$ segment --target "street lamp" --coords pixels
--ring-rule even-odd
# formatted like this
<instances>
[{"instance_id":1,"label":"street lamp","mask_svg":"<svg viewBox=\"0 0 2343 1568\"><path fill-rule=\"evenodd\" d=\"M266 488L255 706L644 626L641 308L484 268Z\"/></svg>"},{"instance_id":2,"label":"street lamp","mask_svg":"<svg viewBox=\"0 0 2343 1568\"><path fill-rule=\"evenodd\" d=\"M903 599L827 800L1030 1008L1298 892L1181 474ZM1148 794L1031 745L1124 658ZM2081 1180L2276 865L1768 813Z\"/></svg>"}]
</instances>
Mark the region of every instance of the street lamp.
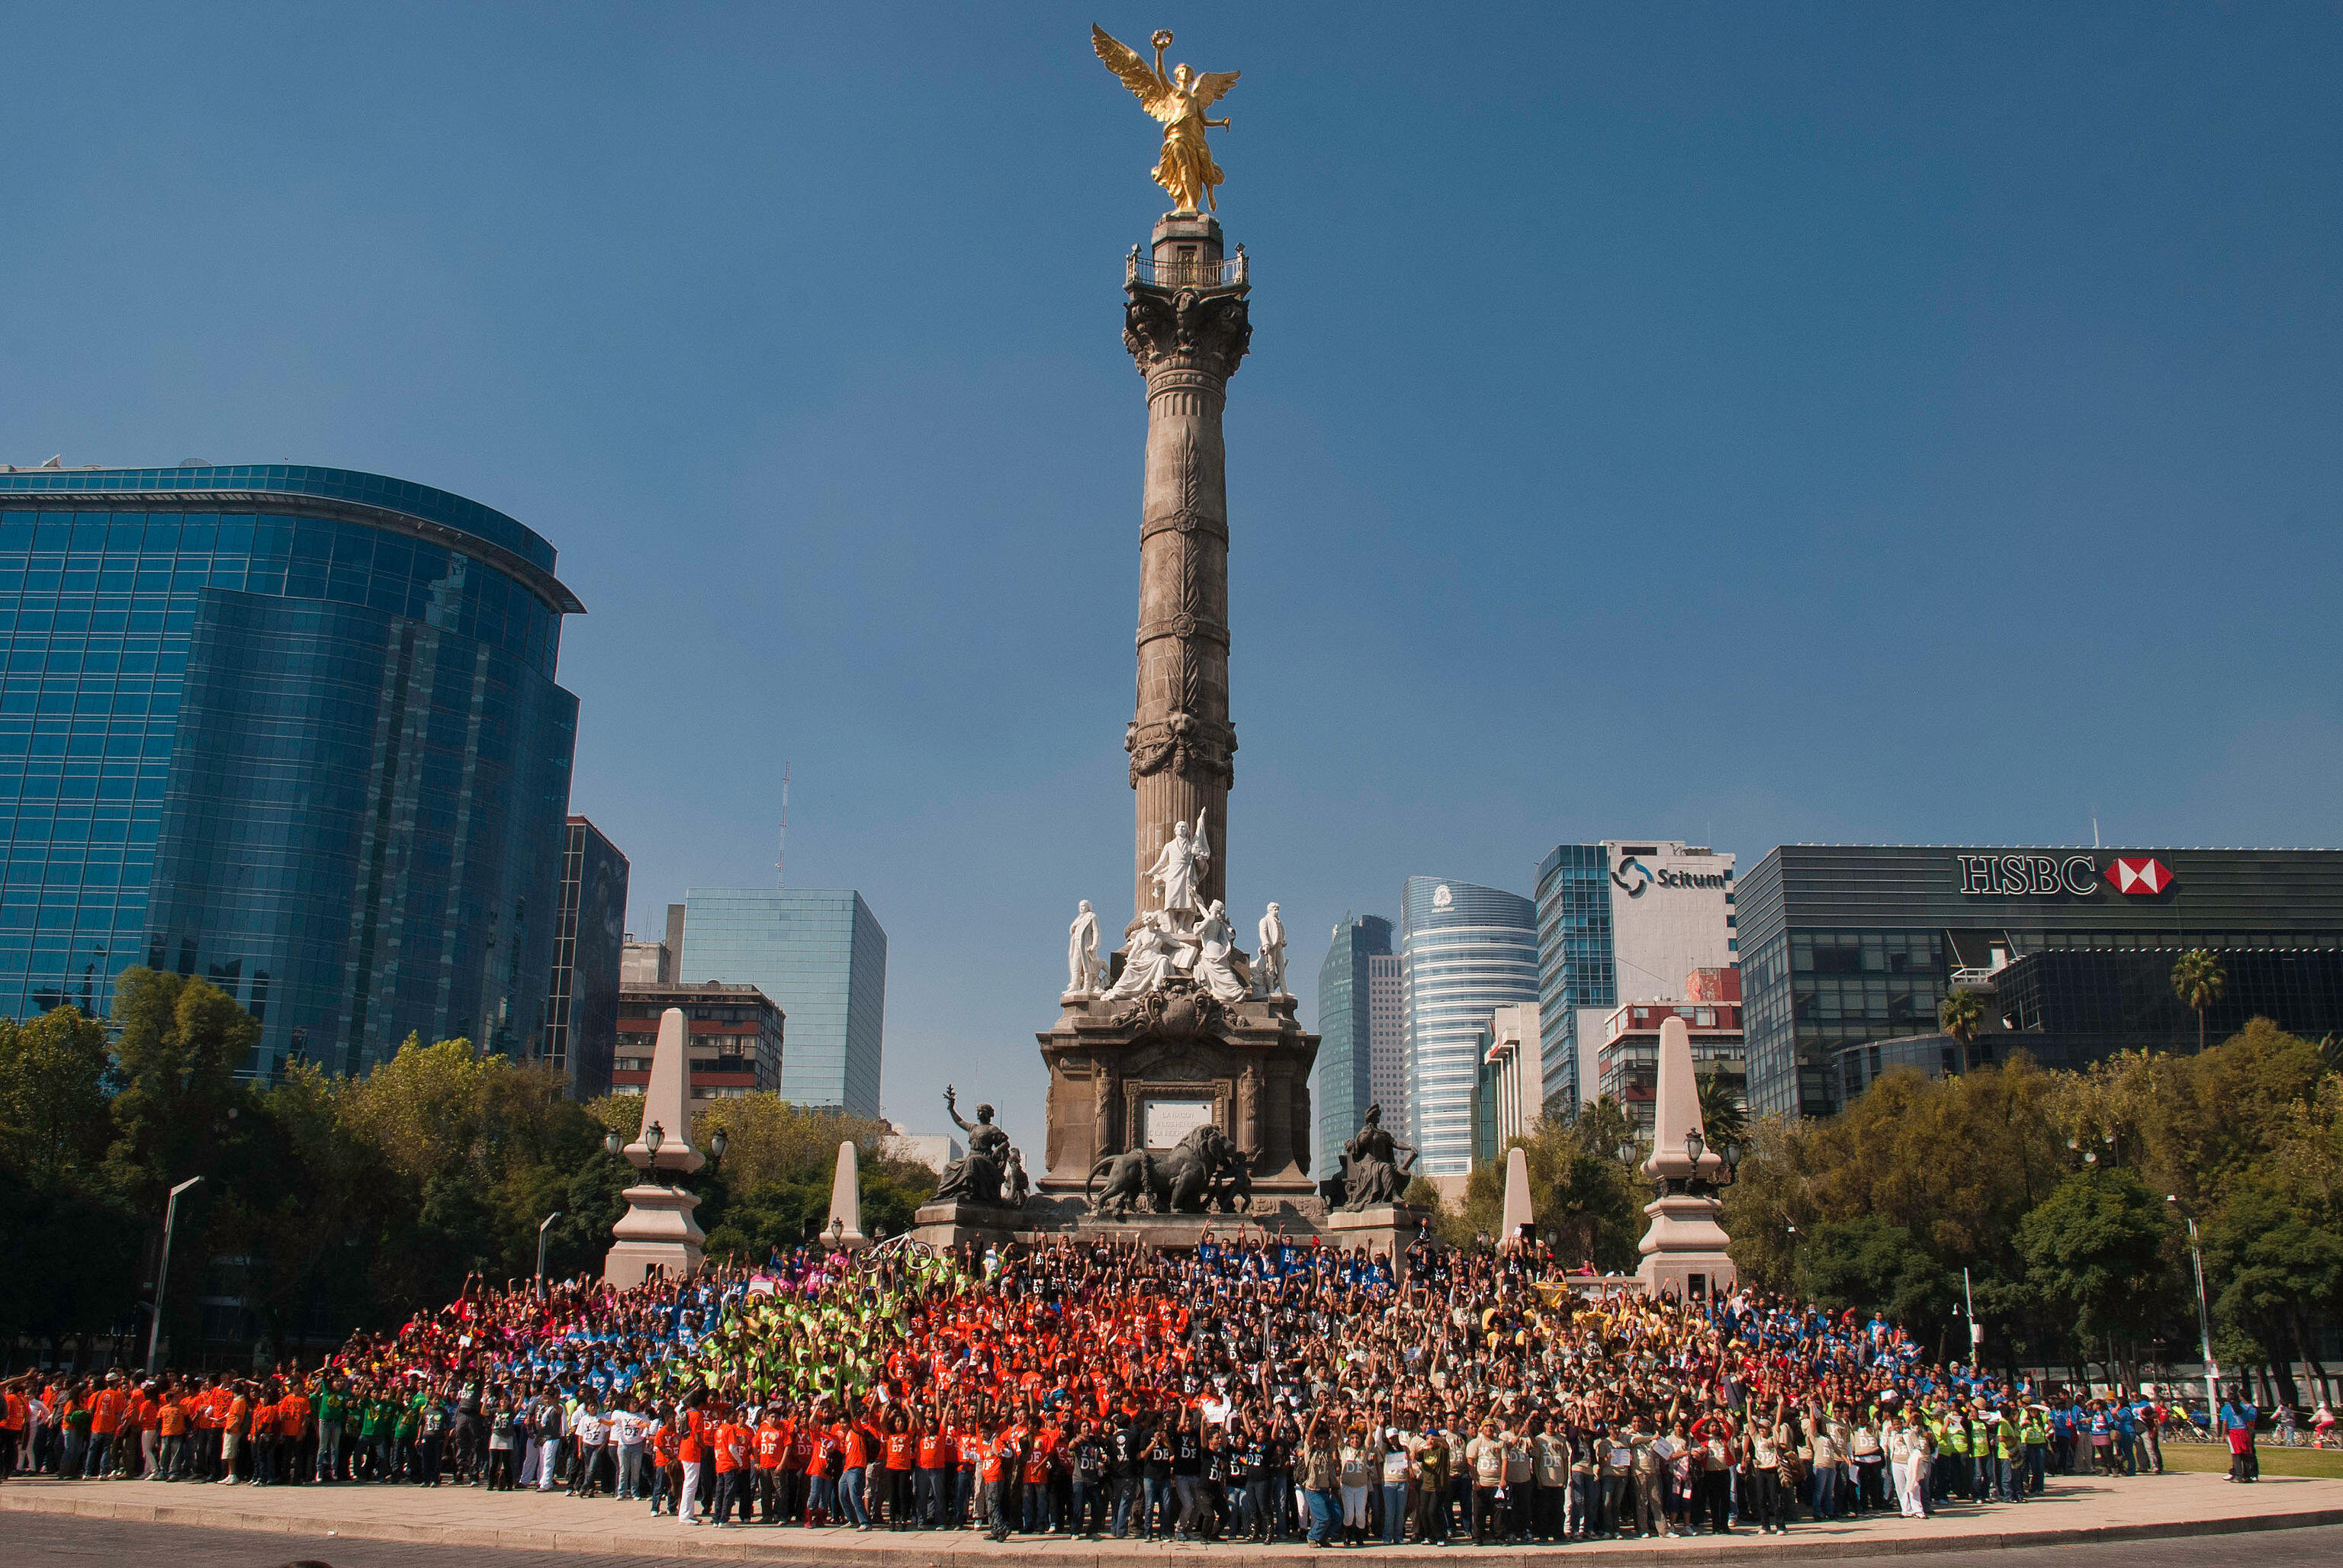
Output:
<instances>
[{"instance_id":1,"label":"street lamp","mask_svg":"<svg viewBox=\"0 0 2343 1568\"><path fill-rule=\"evenodd\" d=\"M1695 1169L1695 1173L1704 1148L1704 1141L1701 1132L1695 1130L1687 1133L1684 1142L1685 1151L1688 1159Z\"/></svg>"},{"instance_id":2,"label":"street lamp","mask_svg":"<svg viewBox=\"0 0 2343 1568\"><path fill-rule=\"evenodd\" d=\"M665 1138L662 1125L654 1121L643 1135L643 1141L649 1155L655 1161Z\"/></svg>"},{"instance_id":3,"label":"street lamp","mask_svg":"<svg viewBox=\"0 0 2343 1568\"><path fill-rule=\"evenodd\" d=\"M2214 1421L2219 1409L2217 1392L2217 1368L2214 1360L2209 1333L2209 1312L2197 1224L2194 1218L2181 1212L2187 1230L2194 1270L2200 1328L2200 1342L2208 1399L2207 1425ZM2168 1194L2167 1201L2177 1211L2177 1194Z\"/></svg>"},{"instance_id":4,"label":"street lamp","mask_svg":"<svg viewBox=\"0 0 2343 1568\"><path fill-rule=\"evenodd\" d=\"M607 1154L615 1158L619 1154L622 1147L619 1136L616 1131L607 1132L602 1145Z\"/></svg>"},{"instance_id":5,"label":"street lamp","mask_svg":"<svg viewBox=\"0 0 2343 1568\"><path fill-rule=\"evenodd\" d=\"M543 1284L548 1229L560 1215L562 1211L556 1211L548 1215L538 1227L536 1277L537 1294L541 1298L544 1294ZM606 1147L616 1141L616 1133L611 1133L606 1139Z\"/></svg>"},{"instance_id":6,"label":"street lamp","mask_svg":"<svg viewBox=\"0 0 2343 1568\"><path fill-rule=\"evenodd\" d=\"M166 1226L150 1326L150 1334L146 1370L151 1375L158 1370L159 1332L163 1317L163 1310L177 1201L181 1196L205 1179L200 1175L190 1178L170 1189L166 1203Z\"/></svg>"},{"instance_id":7,"label":"street lamp","mask_svg":"<svg viewBox=\"0 0 2343 1568\"><path fill-rule=\"evenodd\" d=\"M709 1145L711 1156L711 1172L719 1166L729 1145L729 1134L720 1125L712 1133Z\"/></svg>"}]
</instances>

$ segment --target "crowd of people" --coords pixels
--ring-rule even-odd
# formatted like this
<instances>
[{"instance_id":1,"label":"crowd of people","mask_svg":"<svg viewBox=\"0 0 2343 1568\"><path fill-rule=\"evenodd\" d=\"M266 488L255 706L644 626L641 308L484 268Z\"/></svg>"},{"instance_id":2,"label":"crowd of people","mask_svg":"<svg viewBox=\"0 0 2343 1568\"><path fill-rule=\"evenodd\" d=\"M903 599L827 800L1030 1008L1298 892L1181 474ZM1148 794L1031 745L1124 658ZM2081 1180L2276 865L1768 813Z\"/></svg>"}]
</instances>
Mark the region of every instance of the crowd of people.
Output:
<instances>
[{"instance_id":1,"label":"crowd of people","mask_svg":"<svg viewBox=\"0 0 2343 1568\"><path fill-rule=\"evenodd\" d=\"M35 1373L5 1386L5 1464L64 1475L260 1484L458 1484L629 1500L687 1523L1166 1538L1446 1544L1785 1531L1795 1522L1890 1512L1923 1518L1949 1498L2016 1505L2042 1493L2052 1473L2162 1471L2162 1407L2151 1400L2079 1397L1927 1358L1905 1329L1745 1290L1708 1301L1596 1290L1539 1250L1453 1251L1422 1245L1404 1261L1247 1231L1177 1251L1091 1238L939 1255L905 1243L863 1254L805 1250L754 1270L723 1266L620 1292L584 1279L546 1288L471 1280L456 1301L386 1335L359 1334L322 1365L261 1377L107 1377L60 1388Z\"/></svg>"}]
</instances>

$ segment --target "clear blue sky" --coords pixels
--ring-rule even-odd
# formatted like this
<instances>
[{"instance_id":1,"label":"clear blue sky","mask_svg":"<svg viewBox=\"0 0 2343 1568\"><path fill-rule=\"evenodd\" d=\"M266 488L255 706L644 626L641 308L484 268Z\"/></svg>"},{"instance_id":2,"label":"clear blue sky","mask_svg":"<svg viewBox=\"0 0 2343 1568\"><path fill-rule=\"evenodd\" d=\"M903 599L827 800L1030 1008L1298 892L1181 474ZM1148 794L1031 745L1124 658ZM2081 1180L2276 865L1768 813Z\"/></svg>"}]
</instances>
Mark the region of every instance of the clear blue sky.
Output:
<instances>
[{"instance_id":1,"label":"clear blue sky","mask_svg":"<svg viewBox=\"0 0 2343 1568\"><path fill-rule=\"evenodd\" d=\"M1130 42L1173 25L1176 59L1237 70L1222 217L1255 258L1254 347L1229 403L1239 776L1230 827L1234 902L1283 901L1305 991L1343 909L1394 913L1401 878L1424 871L1522 890L1551 843L1627 833L1711 839L1751 862L1784 839L2087 843L2095 807L2110 843L2333 844L2343 839L2338 503L2343 467L2343 19L2330 5L1572 7L1127 5L1086 6L49 6L10 13L0 301L0 461L309 461L442 485L511 512L548 536L591 613L569 625L561 671L583 707L574 800L632 856L636 930L690 884L759 884L770 875L782 759L794 763L790 883L861 888L891 936L886 1108L915 1129L940 1126L942 1081L998 1101L1021 1141L1038 1141L1039 1060L1075 899L1124 908L1131 809L1120 739L1130 710L1142 387L1119 345L1120 257L1159 212L1149 123L1088 51L1092 17Z\"/></svg>"}]
</instances>

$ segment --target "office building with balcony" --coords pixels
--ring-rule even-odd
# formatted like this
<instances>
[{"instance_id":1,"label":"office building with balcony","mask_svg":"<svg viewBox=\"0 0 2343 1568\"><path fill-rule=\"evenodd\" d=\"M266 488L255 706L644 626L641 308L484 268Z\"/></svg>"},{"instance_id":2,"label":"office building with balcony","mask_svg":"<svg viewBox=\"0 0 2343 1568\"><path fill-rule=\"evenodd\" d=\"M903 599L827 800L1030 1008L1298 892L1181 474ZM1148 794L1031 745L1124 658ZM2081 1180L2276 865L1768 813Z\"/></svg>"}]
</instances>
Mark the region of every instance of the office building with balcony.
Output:
<instances>
[{"instance_id":1,"label":"office building with balcony","mask_svg":"<svg viewBox=\"0 0 2343 1568\"><path fill-rule=\"evenodd\" d=\"M1680 841L1647 839L1559 845L1543 859L1535 876L1540 963L1539 990L1543 1090L1545 1100L1574 1109L1596 1093L1594 1063L1604 1021L1621 1000L1662 999L1692 970L1729 966L1737 961L1733 856Z\"/></svg>"},{"instance_id":2,"label":"office building with balcony","mask_svg":"<svg viewBox=\"0 0 2343 1568\"><path fill-rule=\"evenodd\" d=\"M538 1059L563 1075L574 1099L594 1099L609 1092L624 947L629 861L587 818L572 815L568 819L562 877L557 908L553 962Z\"/></svg>"},{"instance_id":3,"label":"office building with balcony","mask_svg":"<svg viewBox=\"0 0 2343 1568\"><path fill-rule=\"evenodd\" d=\"M103 1015L117 973L135 963L206 979L232 994L263 1026L244 1071L266 1076L293 1058L362 1073L406 1040L460 1037L518 1059L539 1041L553 954L578 704L555 680L562 618L583 608L554 575L554 548L515 518L449 492L370 474L297 466L186 466L168 468L0 469L0 1014L23 1017L67 1002Z\"/></svg>"},{"instance_id":4,"label":"office building with balcony","mask_svg":"<svg viewBox=\"0 0 2343 1568\"><path fill-rule=\"evenodd\" d=\"M1413 1140L1421 1154L1416 1170L1432 1177L1461 1177L1469 1172L1473 1156L1473 1097L1482 1056L1481 1036L1495 1008L1537 1000L1538 963L1534 905L1518 894L1450 879L1411 877L1403 884L1401 944L1403 1040Z\"/></svg>"},{"instance_id":5,"label":"office building with balcony","mask_svg":"<svg viewBox=\"0 0 2343 1568\"><path fill-rule=\"evenodd\" d=\"M1479 1052L1472 1107L1473 1160L1475 1164L1501 1157L1512 1140L1532 1136L1543 1118L1539 1070L1540 1035L1537 1003L1509 1004L1493 1010L1476 1043Z\"/></svg>"},{"instance_id":6,"label":"office building with balcony","mask_svg":"<svg viewBox=\"0 0 2343 1568\"><path fill-rule=\"evenodd\" d=\"M1373 1104L1382 1104L1386 1126L1405 1127L1403 1051L1400 1050L1398 960L1392 948L1393 923L1381 916L1347 916L1332 929L1330 950L1320 969L1317 993L1317 1029L1322 1040L1317 1060L1317 1153L1312 1169L1325 1177L1334 1174L1340 1154Z\"/></svg>"},{"instance_id":7,"label":"office building with balcony","mask_svg":"<svg viewBox=\"0 0 2343 1568\"><path fill-rule=\"evenodd\" d=\"M1656 1068L1660 1029L1671 1016L1684 1020L1696 1072L1719 1075L1725 1089L1745 1106L1747 1102L1746 1063L1741 1012L1742 997L1737 968L1696 970L1685 978L1676 999L1624 1003L1606 1016L1599 1034L1597 1093L1614 1098L1632 1115L1646 1141L1652 1137L1655 1122Z\"/></svg>"},{"instance_id":8,"label":"office building with balcony","mask_svg":"<svg viewBox=\"0 0 2343 1568\"><path fill-rule=\"evenodd\" d=\"M1828 1115L1894 1065L1956 1071L2023 1050L2045 1067L2079 1068L2122 1049L2194 1050L2197 1019L2170 995L2170 969L2183 950L2210 949L2234 979L2207 1020L2208 1039L2217 1041L2255 1015L2315 1038L2343 1024L2335 985L2343 941L2343 850L1799 845L1775 849L1739 887L1751 1110L1758 1114ZM1977 992L1987 1024L1977 1041L1947 1058L1937 1008L1953 989Z\"/></svg>"},{"instance_id":9,"label":"office building with balcony","mask_svg":"<svg viewBox=\"0 0 2343 1568\"><path fill-rule=\"evenodd\" d=\"M659 1024L667 1010L679 1008L686 1014L687 1089L691 1101L744 1097L752 1091L779 1090L784 1072L786 1020L782 1010L753 985L701 984L625 985L619 994L611 1092L638 1095L647 1091Z\"/></svg>"},{"instance_id":10,"label":"office building with balcony","mask_svg":"<svg viewBox=\"0 0 2343 1568\"><path fill-rule=\"evenodd\" d=\"M887 947L887 936L859 893L852 890L689 889L683 920L679 975L685 983L716 980L754 986L774 1000L789 1019L789 1047L779 1091L789 1101L809 1106L834 1106L857 1115L879 1116Z\"/></svg>"}]
</instances>

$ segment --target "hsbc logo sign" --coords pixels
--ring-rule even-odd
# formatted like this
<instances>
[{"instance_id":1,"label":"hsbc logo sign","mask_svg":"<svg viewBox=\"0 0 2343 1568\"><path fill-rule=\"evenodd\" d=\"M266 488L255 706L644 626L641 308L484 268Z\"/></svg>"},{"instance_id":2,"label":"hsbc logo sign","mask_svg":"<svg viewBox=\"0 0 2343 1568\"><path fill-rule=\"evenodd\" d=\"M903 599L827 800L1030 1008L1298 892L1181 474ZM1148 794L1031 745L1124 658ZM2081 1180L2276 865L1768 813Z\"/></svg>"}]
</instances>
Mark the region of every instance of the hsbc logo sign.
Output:
<instances>
[{"instance_id":1,"label":"hsbc logo sign","mask_svg":"<svg viewBox=\"0 0 2343 1568\"><path fill-rule=\"evenodd\" d=\"M2131 896L2152 896L2162 892L2173 883L2173 873L2155 858L2117 858L2111 862L2106 872L2106 879L2118 892Z\"/></svg>"},{"instance_id":2,"label":"hsbc logo sign","mask_svg":"<svg viewBox=\"0 0 2343 1568\"><path fill-rule=\"evenodd\" d=\"M1957 857L1962 877L1961 892L1972 896L2049 896L2092 897L2103 883L2127 897L2157 896L2173 886L2173 872L2160 861L2149 857L2115 857L2101 873L2097 855L2069 853L2065 855L2019 854L1964 854Z\"/></svg>"}]
</instances>

